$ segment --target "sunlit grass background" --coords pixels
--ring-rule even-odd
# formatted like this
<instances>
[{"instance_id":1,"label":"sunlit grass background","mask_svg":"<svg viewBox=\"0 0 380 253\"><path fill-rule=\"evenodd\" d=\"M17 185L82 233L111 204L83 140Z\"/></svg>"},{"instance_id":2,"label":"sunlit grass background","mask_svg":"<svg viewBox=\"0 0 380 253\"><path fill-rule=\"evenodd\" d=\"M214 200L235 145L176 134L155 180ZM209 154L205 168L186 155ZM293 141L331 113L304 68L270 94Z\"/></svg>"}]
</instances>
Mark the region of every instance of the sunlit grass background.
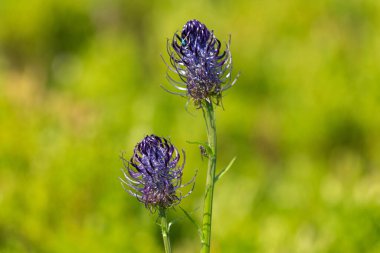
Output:
<instances>
[{"instance_id":1,"label":"sunlit grass background","mask_svg":"<svg viewBox=\"0 0 380 253\"><path fill-rule=\"evenodd\" d=\"M175 145L187 151L186 181L199 169L196 188L192 196L182 202L182 206L200 221L206 161L202 161L198 147L186 141L204 141L206 137L201 113L190 106L186 112L186 100L169 94L159 87L165 83L165 66L160 58L161 53L166 57L166 41L190 19L196 18L205 23L224 42L231 33L235 73L242 72L237 85L227 92L223 100L224 107L217 110L218 145L219 153L218 168L224 167L235 154L238 161L217 186L214 211L213 252L343 252L380 252L380 2L375 0L267 1L256 0L194 1L70 0L0 0L0 252L92 252L164 252L155 215L152 215L138 202L123 191L118 179L122 165L119 156L123 150L129 157L136 142L151 133L170 138ZM177 209L170 214L175 221L171 233L174 252L197 252L200 247L195 229Z\"/></svg>"}]
</instances>

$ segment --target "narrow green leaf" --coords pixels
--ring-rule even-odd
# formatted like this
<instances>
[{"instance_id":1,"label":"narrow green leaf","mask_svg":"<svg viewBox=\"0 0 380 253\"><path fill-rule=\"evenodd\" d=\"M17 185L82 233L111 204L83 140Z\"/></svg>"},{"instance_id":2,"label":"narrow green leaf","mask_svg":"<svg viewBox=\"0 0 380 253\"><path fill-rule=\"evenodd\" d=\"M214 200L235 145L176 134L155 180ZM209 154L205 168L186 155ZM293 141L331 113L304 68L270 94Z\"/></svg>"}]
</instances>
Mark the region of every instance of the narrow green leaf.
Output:
<instances>
[{"instance_id":1,"label":"narrow green leaf","mask_svg":"<svg viewBox=\"0 0 380 253\"><path fill-rule=\"evenodd\" d=\"M215 178L214 181L217 182L231 167L235 161L236 159L236 157L234 157L226 167L219 173L218 174Z\"/></svg>"},{"instance_id":2,"label":"narrow green leaf","mask_svg":"<svg viewBox=\"0 0 380 253\"><path fill-rule=\"evenodd\" d=\"M205 150L207 154L207 155L211 155L213 154L212 150L208 144L207 142L190 141L187 141L187 143L192 144L196 144L202 146Z\"/></svg>"},{"instance_id":3,"label":"narrow green leaf","mask_svg":"<svg viewBox=\"0 0 380 253\"><path fill-rule=\"evenodd\" d=\"M169 222L168 225L168 232L170 232L171 226L175 223L173 222Z\"/></svg>"},{"instance_id":4,"label":"narrow green leaf","mask_svg":"<svg viewBox=\"0 0 380 253\"><path fill-rule=\"evenodd\" d=\"M201 230L199 226L196 222L191 216L188 212L181 207L179 205L179 208L183 211L185 215L196 228L198 232L201 239L202 239L201 237L202 235Z\"/></svg>"}]
</instances>

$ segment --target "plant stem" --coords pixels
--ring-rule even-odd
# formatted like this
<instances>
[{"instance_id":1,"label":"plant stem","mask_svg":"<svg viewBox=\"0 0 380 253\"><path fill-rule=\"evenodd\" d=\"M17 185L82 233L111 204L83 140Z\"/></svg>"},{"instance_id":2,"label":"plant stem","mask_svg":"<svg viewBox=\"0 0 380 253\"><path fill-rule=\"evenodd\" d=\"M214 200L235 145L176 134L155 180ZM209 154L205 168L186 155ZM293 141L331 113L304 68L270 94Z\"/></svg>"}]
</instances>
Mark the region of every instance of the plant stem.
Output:
<instances>
[{"instance_id":1,"label":"plant stem","mask_svg":"<svg viewBox=\"0 0 380 253\"><path fill-rule=\"evenodd\" d=\"M159 208L159 214L161 221L160 227L161 226L163 240L165 249L165 253L169 253L173 252L171 250L169 234L169 228L167 220L166 211L166 210L161 208L160 210Z\"/></svg>"},{"instance_id":2,"label":"plant stem","mask_svg":"<svg viewBox=\"0 0 380 253\"><path fill-rule=\"evenodd\" d=\"M208 156L208 166L206 184L205 191L204 204L202 226L202 244L201 253L210 253L211 233L212 216L213 196L215 179L216 163L216 133L215 118L213 106L212 102L205 102L202 107L207 129L208 140L208 144L210 149Z\"/></svg>"}]
</instances>

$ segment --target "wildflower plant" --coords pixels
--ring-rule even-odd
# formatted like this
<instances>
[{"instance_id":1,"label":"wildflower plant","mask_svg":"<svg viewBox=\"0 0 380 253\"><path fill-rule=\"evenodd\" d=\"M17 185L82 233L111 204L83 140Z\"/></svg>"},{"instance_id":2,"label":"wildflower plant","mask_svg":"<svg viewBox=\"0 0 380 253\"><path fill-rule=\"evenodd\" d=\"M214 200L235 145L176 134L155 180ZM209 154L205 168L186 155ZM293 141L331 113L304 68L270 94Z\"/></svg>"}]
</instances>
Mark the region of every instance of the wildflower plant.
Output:
<instances>
[{"instance_id":1,"label":"wildflower plant","mask_svg":"<svg viewBox=\"0 0 380 253\"><path fill-rule=\"evenodd\" d=\"M180 33L174 33L172 40L167 40L167 49L169 56L170 64L163 60L168 67L167 78L176 90L174 91L163 88L171 93L182 96L193 102L196 108L202 110L206 126L208 141L204 143L199 142L203 156L208 158L208 167L206 173L206 183L204 191L204 199L202 224L199 230L201 237L201 253L210 253L213 199L215 183L227 172L234 162L235 158L223 169L217 175L216 171L217 151L216 123L213 105L220 106L223 93L235 84L238 77L232 78L232 58L230 50L231 38L222 49L222 43L216 37L213 31L208 29L204 24L195 19L187 22ZM180 189L190 184L194 185L195 177L188 183L182 185L182 178L185 161L185 154L183 150L183 163L179 163L180 153L168 140L151 134L137 144L129 161L122 156L124 167L123 172L124 176L121 180L124 189L131 195L144 204L147 209L154 214L158 209L164 244L166 253L171 252L169 236L169 226L166 215L166 210L177 205L186 197L192 192L193 187L183 196ZM196 224L195 220L185 211L181 208L192 223Z\"/></svg>"},{"instance_id":2,"label":"wildflower plant","mask_svg":"<svg viewBox=\"0 0 380 253\"><path fill-rule=\"evenodd\" d=\"M182 199L186 197L192 192L193 188L186 194L182 195L180 189L192 183L194 188L194 181L195 177L185 185L182 184L182 178L185 161L185 152L182 150L183 158L182 164L179 163L180 159L180 154L177 149L171 142L164 138L159 137L155 135L147 136L135 146L133 154L129 161L121 156L124 166L123 172L124 178L120 178L122 184L125 190L139 201L143 203L148 210L153 213L158 210L161 221L161 225L164 243L166 252L170 252L169 227L165 211L169 208L179 204Z\"/></svg>"},{"instance_id":3,"label":"wildflower plant","mask_svg":"<svg viewBox=\"0 0 380 253\"><path fill-rule=\"evenodd\" d=\"M208 165L204 199L203 214L201 232L202 252L206 253L210 252L213 198L215 183L230 168L235 160L235 157L231 160L230 164L216 175L217 148L216 125L214 110L214 105L219 105L224 91L230 88L236 83L238 76L232 79L232 56L230 50L231 38L225 45L224 51L222 48L222 43L215 36L213 31L208 29L204 24L199 21L194 19L187 22L184 26L180 34L176 32L173 36L172 40L167 40L167 49L170 60L170 65L165 62L168 68L167 75L167 80L178 90L169 92L183 96L193 101L195 106L202 110L206 125L208 140L207 144L201 145L201 150L208 158ZM171 76L173 74L178 75L177 79Z\"/></svg>"}]
</instances>

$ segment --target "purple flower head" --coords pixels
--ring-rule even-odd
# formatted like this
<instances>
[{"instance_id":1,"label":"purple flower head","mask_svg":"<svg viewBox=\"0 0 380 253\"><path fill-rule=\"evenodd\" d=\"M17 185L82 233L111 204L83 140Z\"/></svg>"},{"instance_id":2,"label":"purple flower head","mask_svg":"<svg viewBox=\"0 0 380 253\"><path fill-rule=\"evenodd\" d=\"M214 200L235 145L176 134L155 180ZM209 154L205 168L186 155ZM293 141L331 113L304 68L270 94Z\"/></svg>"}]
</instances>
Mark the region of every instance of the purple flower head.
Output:
<instances>
[{"instance_id":1,"label":"purple flower head","mask_svg":"<svg viewBox=\"0 0 380 253\"><path fill-rule=\"evenodd\" d=\"M121 157L123 161L125 169L123 171L125 179L121 179L122 184L126 191L143 203L152 212L160 208L165 209L178 204L181 200L192 192L192 189L184 196L177 190L193 182L195 178L186 184L182 186L182 177L185 160L179 166L180 155L177 149L167 140L154 135L146 136L146 137L135 146L133 155L129 161ZM185 156L184 150L183 155Z\"/></svg>"},{"instance_id":2,"label":"purple flower head","mask_svg":"<svg viewBox=\"0 0 380 253\"><path fill-rule=\"evenodd\" d=\"M213 31L208 30L206 26L197 20L190 20L184 26L180 35L175 33L171 42L168 40L167 47L172 67L167 64L169 69L178 75L181 81L177 81L168 74L167 77L171 84L183 93L174 93L184 96L190 96L194 101L196 105L201 106L201 102L205 100L209 102L214 102L218 104L223 91L231 87L236 82L237 78L232 81L232 59L229 47L230 41L223 52L221 49L221 42L214 36Z\"/></svg>"}]
</instances>

